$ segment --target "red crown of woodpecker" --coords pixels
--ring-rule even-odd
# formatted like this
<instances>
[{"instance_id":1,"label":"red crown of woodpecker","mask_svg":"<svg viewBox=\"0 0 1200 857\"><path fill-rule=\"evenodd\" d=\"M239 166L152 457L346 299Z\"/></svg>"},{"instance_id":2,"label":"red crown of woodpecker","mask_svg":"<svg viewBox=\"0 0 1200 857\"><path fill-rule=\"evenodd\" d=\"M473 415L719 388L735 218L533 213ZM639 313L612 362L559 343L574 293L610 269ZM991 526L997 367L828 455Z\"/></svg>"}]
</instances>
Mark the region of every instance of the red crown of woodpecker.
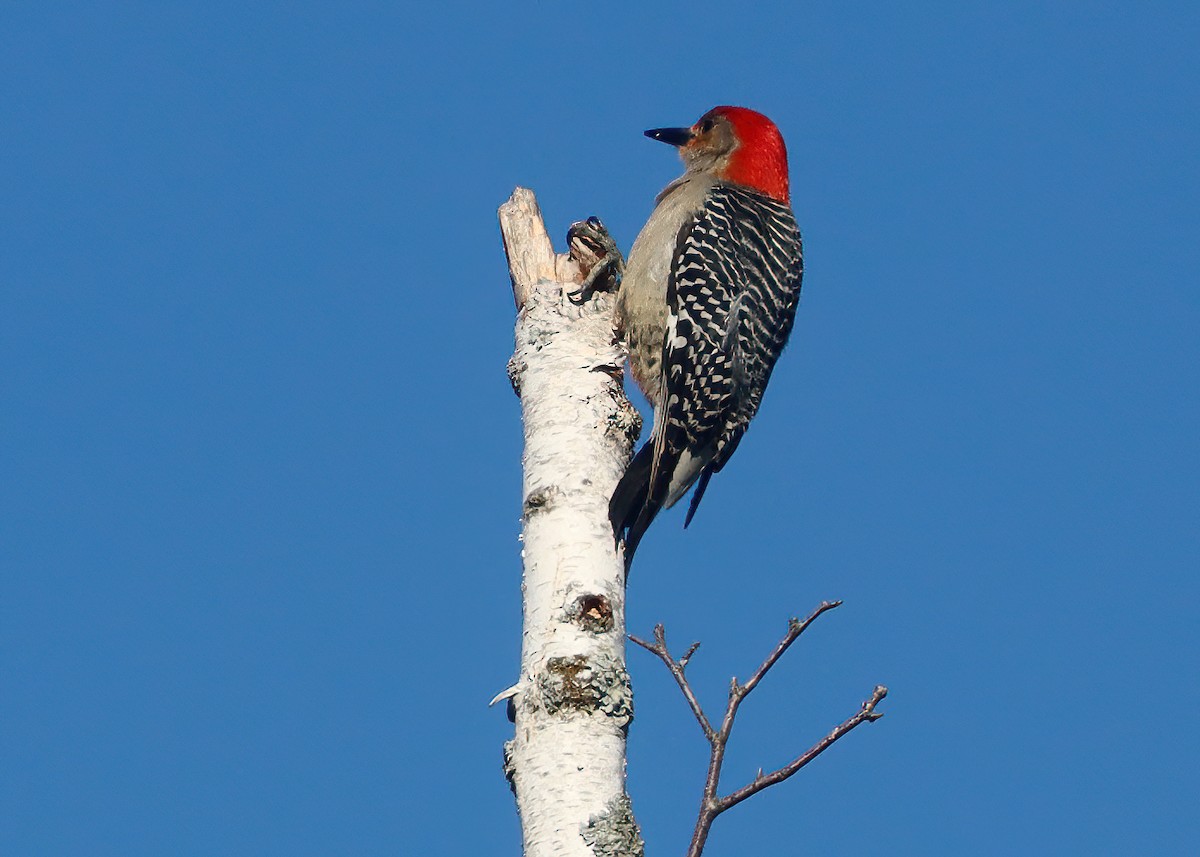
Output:
<instances>
[{"instance_id":1,"label":"red crown of woodpecker","mask_svg":"<svg viewBox=\"0 0 1200 857\"><path fill-rule=\"evenodd\" d=\"M719 106L712 109L701 121L710 116L723 116L731 123L739 144L730 155L727 165L718 174L720 178L756 189L780 201L789 202L789 182L786 147L783 138L776 125L764 115L748 108L733 106Z\"/></svg>"}]
</instances>

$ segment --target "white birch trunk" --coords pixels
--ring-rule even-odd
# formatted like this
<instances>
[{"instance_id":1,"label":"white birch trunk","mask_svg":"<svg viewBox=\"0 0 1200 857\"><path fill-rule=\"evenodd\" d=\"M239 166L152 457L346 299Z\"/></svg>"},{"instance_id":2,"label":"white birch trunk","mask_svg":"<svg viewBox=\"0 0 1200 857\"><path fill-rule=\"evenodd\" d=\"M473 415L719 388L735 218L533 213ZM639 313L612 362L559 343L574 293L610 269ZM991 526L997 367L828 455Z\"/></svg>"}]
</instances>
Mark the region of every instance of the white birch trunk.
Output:
<instances>
[{"instance_id":1,"label":"white birch trunk","mask_svg":"<svg viewBox=\"0 0 1200 857\"><path fill-rule=\"evenodd\" d=\"M625 789L626 732L632 717L632 694L625 666L625 574L607 515L608 500L626 465L641 422L624 394L619 376L624 357L613 337L611 295L601 294L579 307L563 294L578 285L580 269L569 257L554 254L532 192L518 188L499 212L518 310L515 352L508 370L522 403L525 439L523 497L524 627L520 682L507 692L515 719L515 737L505 745L505 768L516 796L526 857L643 855L644 849Z\"/></svg>"}]
</instances>

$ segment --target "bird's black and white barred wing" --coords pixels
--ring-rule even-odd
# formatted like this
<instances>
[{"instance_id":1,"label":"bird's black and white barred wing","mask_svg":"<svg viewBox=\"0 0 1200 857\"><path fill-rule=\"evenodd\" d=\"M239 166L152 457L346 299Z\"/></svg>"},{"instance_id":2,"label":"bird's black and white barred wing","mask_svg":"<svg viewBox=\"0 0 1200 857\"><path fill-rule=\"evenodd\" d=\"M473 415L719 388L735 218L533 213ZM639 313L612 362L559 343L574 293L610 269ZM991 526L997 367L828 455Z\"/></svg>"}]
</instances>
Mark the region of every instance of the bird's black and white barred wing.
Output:
<instances>
[{"instance_id":1,"label":"bird's black and white barred wing","mask_svg":"<svg viewBox=\"0 0 1200 857\"><path fill-rule=\"evenodd\" d=\"M758 408L769 377L792 329L803 275L801 239L790 206L745 187L718 182L709 193L703 208L685 223L678 236L666 295L669 313L663 353L663 396L656 410L653 437L636 455L615 493L609 508L617 533L625 532L626 562L659 510L672 506L700 478L686 521L691 519L712 473L720 470L732 454Z\"/></svg>"},{"instance_id":2,"label":"bird's black and white barred wing","mask_svg":"<svg viewBox=\"0 0 1200 857\"><path fill-rule=\"evenodd\" d=\"M675 269L668 285L669 318L664 353L664 415L656 427L662 452L658 467L674 470L664 504L672 505L703 475L687 519L694 513L710 474L720 470L729 459L757 410L772 371L793 327L802 281L802 244L791 207L743 186L717 184L710 193L704 208L678 238Z\"/></svg>"}]
</instances>

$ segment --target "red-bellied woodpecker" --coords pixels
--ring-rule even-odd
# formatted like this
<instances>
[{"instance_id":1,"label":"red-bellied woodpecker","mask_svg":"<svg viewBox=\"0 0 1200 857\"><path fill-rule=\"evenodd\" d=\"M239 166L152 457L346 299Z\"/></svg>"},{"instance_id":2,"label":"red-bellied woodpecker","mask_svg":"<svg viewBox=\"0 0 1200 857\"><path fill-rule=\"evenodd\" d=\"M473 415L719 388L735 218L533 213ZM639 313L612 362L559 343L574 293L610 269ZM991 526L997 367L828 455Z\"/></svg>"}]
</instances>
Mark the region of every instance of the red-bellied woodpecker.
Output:
<instances>
[{"instance_id":1,"label":"red-bellied woodpecker","mask_svg":"<svg viewBox=\"0 0 1200 857\"><path fill-rule=\"evenodd\" d=\"M627 344L632 375L655 409L652 436L632 460L610 501L610 514L617 537L624 536L627 568L642 536L660 510L671 507L699 480L684 525L689 524L712 474L721 470L735 450L759 406L769 377L791 331L802 284L802 241L790 206L786 149L778 128L764 115L742 107L721 106L710 110L691 127L647 130L646 136L679 147L686 173L659 193L655 210L632 247L617 298L616 323Z\"/></svg>"}]
</instances>

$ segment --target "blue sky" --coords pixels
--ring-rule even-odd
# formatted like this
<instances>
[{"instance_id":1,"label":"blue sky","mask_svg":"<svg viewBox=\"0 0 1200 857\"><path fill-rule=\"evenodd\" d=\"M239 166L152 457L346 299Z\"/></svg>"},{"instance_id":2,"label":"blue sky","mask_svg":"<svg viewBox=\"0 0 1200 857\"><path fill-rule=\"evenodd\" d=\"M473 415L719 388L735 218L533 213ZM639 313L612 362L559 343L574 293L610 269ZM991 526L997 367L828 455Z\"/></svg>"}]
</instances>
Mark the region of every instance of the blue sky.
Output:
<instances>
[{"instance_id":1,"label":"blue sky","mask_svg":"<svg viewBox=\"0 0 1200 857\"><path fill-rule=\"evenodd\" d=\"M747 676L795 615L842 597L745 706L726 772L726 790L789 758L856 709L877 682L891 686L884 719L855 733L796 778L719 818L706 853L1189 854L1200 832L1195 802L1200 475L1197 337L1200 209L1199 13L1187 3L742 4L469 5L412 11L394 3L213 4L25 4L3 12L0 303L0 682L0 852L27 855L519 853L519 828L499 758L512 726L485 701L516 678L519 649L520 411L505 376L514 319L494 211L517 183L536 189L553 233L597 213L626 248L679 163L642 129L688 123L719 102L750 105L773 117L789 141L794 205L806 239L806 285L795 333L754 427L685 534L680 510L661 517L640 550L629 594L630 629L645 635L660 620L677 646L704 640L691 670L704 702L716 709L731 674ZM683 852L698 801L706 746L666 673L647 653L629 652L638 712L630 737L630 788L651 854Z\"/></svg>"}]
</instances>

